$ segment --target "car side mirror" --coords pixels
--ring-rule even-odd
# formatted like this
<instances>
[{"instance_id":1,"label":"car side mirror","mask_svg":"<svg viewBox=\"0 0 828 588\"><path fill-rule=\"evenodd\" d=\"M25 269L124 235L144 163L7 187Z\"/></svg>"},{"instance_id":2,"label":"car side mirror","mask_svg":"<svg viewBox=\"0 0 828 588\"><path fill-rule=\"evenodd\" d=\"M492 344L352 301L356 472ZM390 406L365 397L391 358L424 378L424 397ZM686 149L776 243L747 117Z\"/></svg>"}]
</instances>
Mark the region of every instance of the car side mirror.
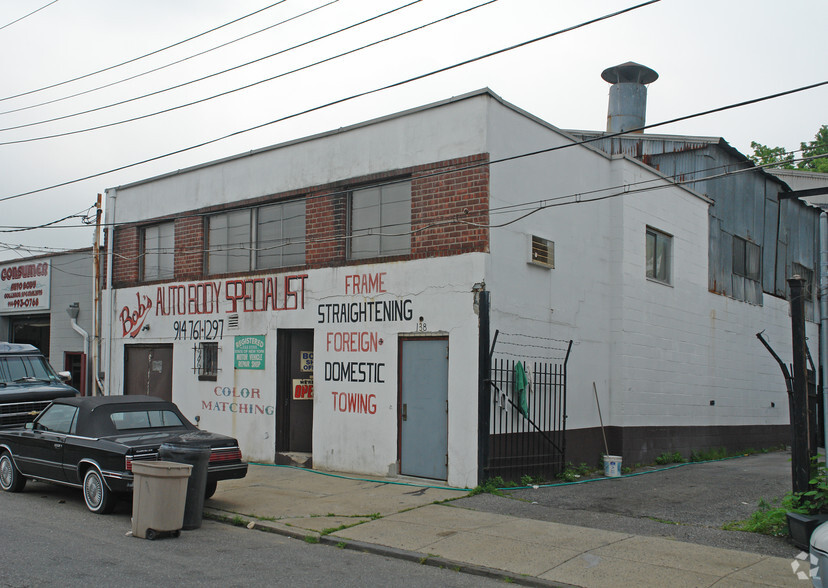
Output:
<instances>
[{"instance_id":1,"label":"car side mirror","mask_svg":"<svg viewBox=\"0 0 828 588\"><path fill-rule=\"evenodd\" d=\"M71 372L67 371L59 371L58 375L61 381L65 383L70 383L72 379L71 374Z\"/></svg>"}]
</instances>

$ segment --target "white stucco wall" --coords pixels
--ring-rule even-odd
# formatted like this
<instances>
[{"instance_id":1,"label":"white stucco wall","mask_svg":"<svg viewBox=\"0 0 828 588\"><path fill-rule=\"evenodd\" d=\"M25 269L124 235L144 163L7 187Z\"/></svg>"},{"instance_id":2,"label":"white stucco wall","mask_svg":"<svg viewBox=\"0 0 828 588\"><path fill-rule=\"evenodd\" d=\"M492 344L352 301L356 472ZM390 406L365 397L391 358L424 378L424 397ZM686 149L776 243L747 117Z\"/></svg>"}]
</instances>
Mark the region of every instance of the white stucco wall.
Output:
<instances>
[{"instance_id":1,"label":"white stucco wall","mask_svg":"<svg viewBox=\"0 0 828 588\"><path fill-rule=\"evenodd\" d=\"M226 280L210 280L219 297L208 313L162 314L169 305L158 303L169 289L169 284L116 290L113 308L113 357L123 358L125 344L173 344L172 397L191 421L199 417L201 428L237 437L246 460L272 462L275 456L277 330L282 329L314 329L314 371L313 463L315 468L380 475L397 473L398 339L403 335L449 337L449 410L448 415L449 483L458 486L476 486L477 413L467 409L477 402L477 324L472 287L483 276L483 254L472 254L459 257L308 271L306 278L291 281L295 292L304 282L304 308L246 313L238 306L239 328L228 329L228 315L232 313L232 302L226 299ZM185 340L175 327L183 321L222 321L220 352L218 381L199 381L192 369L194 341L188 336ZM325 305L367 301L409 300L411 319L388 322L330 322ZM367 383L326 380L325 362L371 362L381 365L382 383ZM261 335L266 337L265 370L234 369L234 337ZM375 351L342 351L329 344L329 333L366 332L383 341ZM343 411L333 392L374 395L375 413ZM383 291L355 294L345 284L349 275L382 275ZM134 337L125 334L121 312L131 318L141 298L148 314ZM113 364L110 393L123 393L123 366ZM280 286L286 274L267 273L260 276L274 277ZM202 284L197 282L174 285Z\"/></svg>"},{"instance_id":2,"label":"white stucco wall","mask_svg":"<svg viewBox=\"0 0 828 588\"><path fill-rule=\"evenodd\" d=\"M540 355L561 356L561 350L519 346L523 343L544 344L554 348L570 337L574 342L568 366L567 429L598 427L599 419L592 384L596 383L605 426L741 425L788 423L787 397L784 380L778 366L754 335L761 330L785 362L790 362L790 322L787 302L765 294L763 306L755 306L708 292L708 201L675 185L651 192L633 193L593 203L583 202L611 192L591 192L603 188L632 186L659 176L638 162L619 157L610 158L581 146L492 165L491 172L491 269L487 274L487 286L492 292L492 329L502 329L497 352L514 360ZM565 144L570 141L546 126L492 101L489 133L491 160ZM647 225L672 235L672 282L670 286L645 279L645 233ZM529 264L528 243L532 234L555 242L555 269L547 270ZM528 212L527 207L497 215L498 208L525 202L554 203L556 197L578 194L581 202L546 209L505 227L496 226ZM816 354L817 324L807 323L808 335ZM538 336L540 341L530 341L512 334Z\"/></svg>"},{"instance_id":3,"label":"white stucco wall","mask_svg":"<svg viewBox=\"0 0 828 588\"><path fill-rule=\"evenodd\" d=\"M130 222L252 198L320 185L342 180L484 152L485 136L485 114L488 97L481 95L467 100L446 103L443 107L412 111L409 116L382 119L369 125L358 125L297 142L280 145L227 160L107 191L106 222ZM113 202L119 191L129 196Z\"/></svg>"},{"instance_id":4,"label":"white stucco wall","mask_svg":"<svg viewBox=\"0 0 828 588\"><path fill-rule=\"evenodd\" d=\"M484 94L399 116L108 191L107 223L131 222L448 159L490 153L491 252L434 259L306 271L304 309L241 313L238 331L224 331L219 360L222 371L217 382L200 382L192 372L192 341L175 340L174 322L183 318L150 313L151 329L125 338L120 313L144 295L155 302L158 285L108 291L110 313L104 327L112 342L106 362L108 393L123 391L123 347L129 343L174 343L173 398L189 418L200 417L203 428L237 436L248 460L274 460L276 332L280 329L315 329L313 462L318 468L383 475L396 470L398 441L398 337L404 334L428 333L449 336L448 484L471 487L477 483L477 318L473 304L472 284L484 282L492 295L492 330L502 330L496 352L517 360L535 356L562 357L566 340L574 340L568 367L567 429L598 427L599 420L591 383L596 382L605 426L781 424L788 421L785 387L777 366L754 336L762 329L786 362L791 330L785 302L766 296L764 306L752 306L707 292L708 201L679 186L585 203L646 179L668 184L640 163L578 146L502 163L499 159L572 142L561 132ZM325 361L357 361L363 354L328 350L328 333L351 328L374 332L384 344L371 355L387 367L382 384L325 382ZM412 319L391 324L333 325L319 323L318 305L376 298L393 297L413 300ZM673 236L672 283L668 286L646 280L645 273L645 230L648 225ZM233 369L233 338L237 335L265 335L267 359L264 371ZM258 390L257 404L273 409L254 414L204 408L232 390ZM333 393L351 391L376 396L376 413L345 413L336 406ZM345 290L345 275L383 273L387 291L357 296ZM528 263L532 234L555 242L555 269L545 269ZM507 210L503 207L528 203L568 202L508 223L530 209ZM221 298L209 317L213 321L228 314L228 300ZM520 335L536 337L550 348L531 348ZM808 324L810 340L816 342L816 325ZM580 202L556 200L576 193Z\"/></svg>"}]
</instances>

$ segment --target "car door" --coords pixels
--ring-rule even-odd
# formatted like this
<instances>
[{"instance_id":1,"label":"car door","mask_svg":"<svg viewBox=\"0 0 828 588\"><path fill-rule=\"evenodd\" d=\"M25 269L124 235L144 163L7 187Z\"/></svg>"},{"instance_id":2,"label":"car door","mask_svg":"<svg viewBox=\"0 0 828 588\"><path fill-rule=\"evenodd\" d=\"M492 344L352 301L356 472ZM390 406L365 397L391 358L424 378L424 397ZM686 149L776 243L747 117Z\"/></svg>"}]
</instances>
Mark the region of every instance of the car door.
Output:
<instances>
[{"instance_id":1,"label":"car door","mask_svg":"<svg viewBox=\"0 0 828 588\"><path fill-rule=\"evenodd\" d=\"M25 475L61 482L67 481L63 465L64 449L67 437L73 429L77 415L77 407L61 404L52 404L42 413L34 423L31 430L23 437L16 460L19 468Z\"/></svg>"}]
</instances>

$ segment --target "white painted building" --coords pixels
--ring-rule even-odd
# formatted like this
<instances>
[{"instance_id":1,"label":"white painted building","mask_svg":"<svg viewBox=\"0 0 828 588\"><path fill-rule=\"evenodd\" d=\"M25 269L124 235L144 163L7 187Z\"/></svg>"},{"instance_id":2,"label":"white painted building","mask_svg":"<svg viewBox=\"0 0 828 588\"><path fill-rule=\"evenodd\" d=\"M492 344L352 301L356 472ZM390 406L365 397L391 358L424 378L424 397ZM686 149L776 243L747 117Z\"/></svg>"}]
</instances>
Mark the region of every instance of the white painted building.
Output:
<instances>
[{"instance_id":1,"label":"white painted building","mask_svg":"<svg viewBox=\"0 0 828 588\"><path fill-rule=\"evenodd\" d=\"M91 388L91 363L93 347L93 316L94 266L91 247L58 254L28 257L0 263L0 341L31 344L40 349L57 371L69 371L72 375L71 385L86 395Z\"/></svg>"},{"instance_id":2,"label":"white painted building","mask_svg":"<svg viewBox=\"0 0 828 588\"><path fill-rule=\"evenodd\" d=\"M610 451L641 462L664 451L772 445L787 437L787 398L781 372L754 336L759 330L789 362L790 324L786 300L772 296L748 302L710 288L710 196L681 185L632 156L606 153L483 90L439 103L107 190L106 225L117 227L108 240L103 364L107 394L150 393L169 396L200 427L238 437L247 460L267 462L312 458L314 468L382 475L397 474L439 479L456 486L476 486L497 450L496 436L534 438L555 424L533 410L542 402L537 372L526 418L518 412L511 378L491 393L480 363L497 330L494 358L560 364L567 352L565 422L566 460L596 462L604 451L596 396L610 440ZM490 296L490 338L485 338L485 301ZM503 418L518 423L517 429L498 429ZM817 325L807 324L813 342Z\"/></svg>"}]
</instances>

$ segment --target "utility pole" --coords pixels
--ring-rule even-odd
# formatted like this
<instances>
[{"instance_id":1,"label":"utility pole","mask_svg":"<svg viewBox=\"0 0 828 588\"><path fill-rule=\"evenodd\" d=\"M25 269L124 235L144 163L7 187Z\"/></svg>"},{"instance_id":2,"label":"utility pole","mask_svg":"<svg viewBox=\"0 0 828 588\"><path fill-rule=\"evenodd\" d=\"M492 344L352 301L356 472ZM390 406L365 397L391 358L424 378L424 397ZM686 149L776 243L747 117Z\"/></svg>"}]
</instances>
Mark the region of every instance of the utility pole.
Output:
<instances>
[{"instance_id":1,"label":"utility pole","mask_svg":"<svg viewBox=\"0 0 828 588\"><path fill-rule=\"evenodd\" d=\"M96 207L96 225L93 250L94 269L93 302L93 339L92 354L93 356L91 380L92 386L88 389L91 395L101 395L103 390L99 390L98 384L99 380L101 343L100 339L101 331L100 323L101 321L101 290L102 286L100 272L100 239L102 208L102 196L99 192L97 196Z\"/></svg>"},{"instance_id":2,"label":"utility pole","mask_svg":"<svg viewBox=\"0 0 828 588\"><path fill-rule=\"evenodd\" d=\"M792 449L792 464L793 490L796 493L809 491L810 471L808 440L808 409L807 386L806 344L803 289L804 280L800 276L796 275L789 279L792 332L793 372L793 386L791 404Z\"/></svg>"}]
</instances>

